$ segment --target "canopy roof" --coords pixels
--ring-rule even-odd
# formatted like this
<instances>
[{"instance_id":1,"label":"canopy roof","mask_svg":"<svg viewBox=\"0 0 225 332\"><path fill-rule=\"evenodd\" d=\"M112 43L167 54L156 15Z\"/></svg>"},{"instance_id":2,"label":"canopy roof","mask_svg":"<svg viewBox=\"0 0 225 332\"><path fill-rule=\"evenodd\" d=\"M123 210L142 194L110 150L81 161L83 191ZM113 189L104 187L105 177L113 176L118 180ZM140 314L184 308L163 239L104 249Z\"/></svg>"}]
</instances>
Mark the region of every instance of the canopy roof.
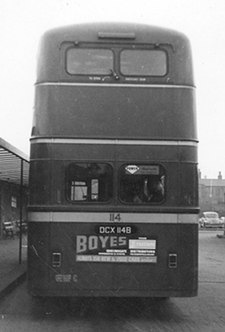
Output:
<instances>
[{"instance_id":1,"label":"canopy roof","mask_svg":"<svg viewBox=\"0 0 225 332\"><path fill-rule=\"evenodd\" d=\"M28 156L7 142L1 138L0 139L0 181L6 181L12 183L14 183L20 185L28 186L29 161L29 160Z\"/></svg>"}]
</instances>

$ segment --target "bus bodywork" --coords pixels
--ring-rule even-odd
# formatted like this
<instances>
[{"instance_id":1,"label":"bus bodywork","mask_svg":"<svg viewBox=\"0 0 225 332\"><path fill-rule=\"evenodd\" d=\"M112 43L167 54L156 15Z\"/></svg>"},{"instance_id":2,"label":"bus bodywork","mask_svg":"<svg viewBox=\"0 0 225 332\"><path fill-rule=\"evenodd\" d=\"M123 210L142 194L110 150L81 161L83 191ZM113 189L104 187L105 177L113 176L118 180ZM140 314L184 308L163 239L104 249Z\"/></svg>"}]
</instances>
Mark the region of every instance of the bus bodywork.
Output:
<instances>
[{"instance_id":1,"label":"bus bodywork","mask_svg":"<svg viewBox=\"0 0 225 332\"><path fill-rule=\"evenodd\" d=\"M36 89L34 120L31 141L28 265L28 286L32 295L45 296L148 296L152 297L185 296L195 296L197 292L198 264L198 192L197 169L197 142L195 112L195 93L189 42L181 33L143 25L123 24L87 24L52 30L43 37L40 51ZM142 196L134 196L142 190ZM143 68L138 64L143 61ZM157 181L158 190L154 189Z\"/></svg>"}]
</instances>

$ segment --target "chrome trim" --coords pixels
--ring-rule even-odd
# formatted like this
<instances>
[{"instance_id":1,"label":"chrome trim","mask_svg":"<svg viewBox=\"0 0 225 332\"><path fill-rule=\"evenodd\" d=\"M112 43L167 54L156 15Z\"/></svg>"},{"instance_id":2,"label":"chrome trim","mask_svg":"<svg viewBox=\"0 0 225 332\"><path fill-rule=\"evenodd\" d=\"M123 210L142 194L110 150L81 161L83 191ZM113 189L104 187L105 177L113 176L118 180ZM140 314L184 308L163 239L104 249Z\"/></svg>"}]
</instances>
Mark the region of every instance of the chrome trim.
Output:
<instances>
[{"instance_id":1,"label":"chrome trim","mask_svg":"<svg viewBox=\"0 0 225 332\"><path fill-rule=\"evenodd\" d=\"M198 143L194 141L170 140L139 140L117 139L87 139L65 138L38 138L33 137L35 138L31 138L31 144L41 143L58 144L94 144L115 145L156 145L165 146L163 145L172 146L192 146L197 147Z\"/></svg>"},{"instance_id":2,"label":"chrome trim","mask_svg":"<svg viewBox=\"0 0 225 332\"><path fill-rule=\"evenodd\" d=\"M184 85L160 84L142 84L144 83L137 84L129 83L131 84L123 83L86 83L68 82L39 82L41 83L36 83L35 86L77 86L84 87L82 86L101 87L116 87L125 88L129 87L134 88L153 88L174 89L195 89L195 87L193 86Z\"/></svg>"}]
</instances>

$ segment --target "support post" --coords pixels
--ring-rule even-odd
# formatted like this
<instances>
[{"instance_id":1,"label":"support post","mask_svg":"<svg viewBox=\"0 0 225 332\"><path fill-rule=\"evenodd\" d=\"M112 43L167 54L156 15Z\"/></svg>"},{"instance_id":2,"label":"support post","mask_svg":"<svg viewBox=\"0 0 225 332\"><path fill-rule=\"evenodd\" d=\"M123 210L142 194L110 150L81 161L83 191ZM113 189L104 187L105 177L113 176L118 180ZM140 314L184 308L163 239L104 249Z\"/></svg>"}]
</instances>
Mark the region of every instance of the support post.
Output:
<instances>
[{"instance_id":1,"label":"support post","mask_svg":"<svg viewBox=\"0 0 225 332\"><path fill-rule=\"evenodd\" d=\"M23 210L23 159L21 159L20 177L20 221L19 226L20 224L19 231L19 264L23 263L22 262L22 228Z\"/></svg>"}]
</instances>

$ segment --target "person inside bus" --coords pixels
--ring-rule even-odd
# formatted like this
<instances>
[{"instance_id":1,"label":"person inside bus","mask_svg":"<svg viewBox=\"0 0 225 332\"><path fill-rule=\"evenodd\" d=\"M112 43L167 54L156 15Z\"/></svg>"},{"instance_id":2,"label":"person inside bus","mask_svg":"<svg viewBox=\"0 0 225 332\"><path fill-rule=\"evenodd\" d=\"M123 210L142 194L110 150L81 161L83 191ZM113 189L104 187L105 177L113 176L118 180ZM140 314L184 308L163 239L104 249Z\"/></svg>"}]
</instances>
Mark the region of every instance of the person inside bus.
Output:
<instances>
[{"instance_id":1,"label":"person inside bus","mask_svg":"<svg viewBox=\"0 0 225 332\"><path fill-rule=\"evenodd\" d=\"M148 202L150 199L148 188L148 186L147 179L143 179L145 180L143 181L136 182L133 188L133 202L136 203L141 203Z\"/></svg>"},{"instance_id":2,"label":"person inside bus","mask_svg":"<svg viewBox=\"0 0 225 332\"><path fill-rule=\"evenodd\" d=\"M164 187L162 182L160 178L155 178L150 182L149 191L150 201L155 202L159 202L163 200L164 196Z\"/></svg>"},{"instance_id":3,"label":"person inside bus","mask_svg":"<svg viewBox=\"0 0 225 332\"><path fill-rule=\"evenodd\" d=\"M164 188L162 183L160 179L156 178L150 179L145 177L144 182L137 182L135 185L133 192L133 202L136 203L157 202L161 202L164 197Z\"/></svg>"}]
</instances>

